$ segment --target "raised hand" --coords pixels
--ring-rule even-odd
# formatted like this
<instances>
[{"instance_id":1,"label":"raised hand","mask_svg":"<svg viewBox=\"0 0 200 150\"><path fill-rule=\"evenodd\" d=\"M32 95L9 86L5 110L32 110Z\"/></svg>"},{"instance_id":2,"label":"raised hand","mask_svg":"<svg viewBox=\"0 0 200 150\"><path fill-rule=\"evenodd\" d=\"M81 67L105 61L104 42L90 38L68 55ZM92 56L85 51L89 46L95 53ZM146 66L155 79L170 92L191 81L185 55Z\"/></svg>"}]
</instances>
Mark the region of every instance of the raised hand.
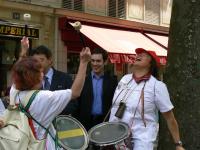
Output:
<instances>
[{"instance_id":1,"label":"raised hand","mask_svg":"<svg viewBox=\"0 0 200 150\"><path fill-rule=\"evenodd\" d=\"M80 96L84 83L86 75L87 66L91 58L91 53L89 48L87 47L85 47L85 49L84 47L80 53L80 62L78 71L75 79L71 88L72 92L72 99L74 99Z\"/></svg>"},{"instance_id":2,"label":"raised hand","mask_svg":"<svg viewBox=\"0 0 200 150\"><path fill-rule=\"evenodd\" d=\"M84 63L88 63L91 59L91 55L90 48L89 47L85 47L85 49L84 47L80 53L80 62Z\"/></svg>"},{"instance_id":3,"label":"raised hand","mask_svg":"<svg viewBox=\"0 0 200 150\"><path fill-rule=\"evenodd\" d=\"M26 37L24 36L21 41L21 48L20 57L23 57L27 55L27 52L29 48L29 41L28 37Z\"/></svg>"}]
</instances>

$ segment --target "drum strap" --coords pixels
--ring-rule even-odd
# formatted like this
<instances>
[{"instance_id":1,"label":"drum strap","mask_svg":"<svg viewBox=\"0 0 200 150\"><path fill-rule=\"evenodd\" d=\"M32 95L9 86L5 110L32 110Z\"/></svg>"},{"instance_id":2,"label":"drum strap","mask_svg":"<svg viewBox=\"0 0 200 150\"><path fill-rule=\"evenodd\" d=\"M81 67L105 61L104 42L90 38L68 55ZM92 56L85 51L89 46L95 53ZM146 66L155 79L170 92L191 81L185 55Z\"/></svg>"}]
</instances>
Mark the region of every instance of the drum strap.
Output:
<instances>
[{"instance_id":1,"label":"drum strap","mask_svg":"<svg viewBox=\"0 0 200 150\"><path fill-rule=\"evenodd\" d=\"M39 122L30 114L28 110L33 101L35 97L39 91L37 91L39 90L35 91L29 100L27 105L26 106L25 108L22 104L21 102L19 105L19 107L20 111L24 113L28 118L28 120L32 120L34 121L41 127L46 131L46 133L50 135L53 140L54 140L56 149L57 149L58 145L60 148L61 146L58 142L58 137L56 136L54 137L51 132L50 132L48 128L45 127ZM31 128L33 132L33 133L35 137L34 131L36 131ZM19 100L20 102L20 97ZM19 98L19 95L18 96Z\"/></svg>"},{"instance_id":2,"label":"drum strap","mask_svg":"<svg viewBox=\"0 0 200 150\"><path fill-rule=\"evenodd\" d=\"M35 97L39 91L40 90L36 90L32 95L30 99L29 100L28 104L26 105L25 110L29 112L30 114L29 109L29 108L33 101ZM32 119L28 118L29 125L32 131L35 138L37 139L35 128L34 128Z\"/></svg>"},{"instance_id":3,"label":"drum strap","mask_svg":"<svg viewBox=\"0 0 200 150\"><path fill-rule=\"evenodd\" d=\"M125 89L122 89L117 96L114 101L110 108L103 121L104 122L105 122L109 115L111 111L111 110L115 104L118 98ZM130 84L133 79L131 78L127 84L128 86ZM127 94L127 93L126 92L126 94Z\"/></svg>"}]
</instances>

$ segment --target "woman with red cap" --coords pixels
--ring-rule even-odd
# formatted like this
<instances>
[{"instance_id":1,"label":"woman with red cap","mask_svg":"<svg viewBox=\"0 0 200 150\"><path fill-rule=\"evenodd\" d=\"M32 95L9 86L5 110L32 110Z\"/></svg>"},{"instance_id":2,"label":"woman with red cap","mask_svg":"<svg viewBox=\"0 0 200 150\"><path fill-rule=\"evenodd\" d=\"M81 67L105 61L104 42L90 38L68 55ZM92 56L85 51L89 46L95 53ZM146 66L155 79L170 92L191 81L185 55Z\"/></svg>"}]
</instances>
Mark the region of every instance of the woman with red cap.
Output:
<instances>
[{"instance_id":1,"label":"woman with red cap","mask_svg":"<svg viewBox=\"0 0 200 150\"><path fill-rule=\"evenodd\" d=\"M121 121L126 123L129 125L132 135L132 141L133 150L154 150L155 144L159 128L158 119L159 110L166 120L170 132L173 138L175 144L176 150L184 150L182 143L180 138L178 125L172 110L173 108L166 85L161 81L157 80L158 75L159 59L154 51L148 51L142 48L135 49L136 54L135 63L134 61L132 74L128 74L123 77L118 84L115 93L113 100L113 105L109 121L112 122L117 122ZM122 108L123 107L125 111L118 111Z\"/></svg>"}]
</instances>

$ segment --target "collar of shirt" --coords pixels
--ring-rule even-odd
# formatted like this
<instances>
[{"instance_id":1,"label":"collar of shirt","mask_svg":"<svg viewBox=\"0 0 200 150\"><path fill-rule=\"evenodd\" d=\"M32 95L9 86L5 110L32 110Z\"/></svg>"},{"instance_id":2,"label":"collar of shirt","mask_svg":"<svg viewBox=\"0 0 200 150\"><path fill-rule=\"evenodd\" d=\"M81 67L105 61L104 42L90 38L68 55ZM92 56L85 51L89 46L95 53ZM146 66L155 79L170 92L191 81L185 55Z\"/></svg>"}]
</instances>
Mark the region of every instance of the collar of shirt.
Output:
<instances>
[{"instance_id":1,"label":"collar of shirt","mask_svg":"<svg viewBox=\"0 0 200 150\"><path fill-rule=\"evenodd\" d=\"M51 85L51 83L53 75L53 69L51 67L45 75L47 78L48 76L48 80ZM43 80L43 84L44 86L44 82Z\"/></svg>"},{"instance_id":2,"label":"collar of shirt","mask_svg":"<svg viewBox=\"0 0 200 150\"><path fill-rule=\"evenodd\" d=\"M151 78L151 73L149 73L145 75L140 77L136 77L133 73L133 76L132 74L133 78L138 85L140 82L149 80L150 76Z\"/></svg>"},{"instance_id":3,"label":"collar of shirt","mask_svg":"<svg viewBox=\"0 0 200 150\"><path fill-rule=\"evenodd\" d=\"M100 79L104 77L104 74L98 75L96 74L92 71L91 73L92 75L93 80L95 78L96 79Z\"/></svg>"}]
</instances>

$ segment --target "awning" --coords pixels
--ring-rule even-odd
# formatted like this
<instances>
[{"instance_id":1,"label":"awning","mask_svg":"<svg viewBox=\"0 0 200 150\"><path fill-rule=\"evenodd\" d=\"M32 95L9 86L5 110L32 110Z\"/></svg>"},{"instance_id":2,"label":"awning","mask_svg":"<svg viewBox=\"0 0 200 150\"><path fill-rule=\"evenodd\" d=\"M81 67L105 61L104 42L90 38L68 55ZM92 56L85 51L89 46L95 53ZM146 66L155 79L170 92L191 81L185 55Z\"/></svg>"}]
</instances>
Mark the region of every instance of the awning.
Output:
<instances>
[{"instance_id":1,"label":"awning","mask_svg":"<svg viewBox=\"0 0 200 150\"><path fill-rule=\"evenodd\" d=\"M111 62L115 63L126 62L131 62L134 60L135 50L137 48L142 48L155 51L156 53L160 58L161 63L166 63L167 50L158 44L157 44L139 32L135 32L119 30L103 28L85 25L82 25L81 29L80 31L86 36L93 41L98 45L104 49L109 53L109 57L111 61ZM167 38L163 40L167 46ZM157 38L156 35L155 38Z\"/></svg>"},{"instance_id":2,"label":"awning","mask_svg":"<svg viewBox=\"0 0 200 150\"><path fill-rule=\"evenodd\" d=\"M149 38L152 38L150 39L156 42L165 48L168 49L168 36L164 36L152 34L143 34L145 35Z\"/></svg>"}]
</instances>

